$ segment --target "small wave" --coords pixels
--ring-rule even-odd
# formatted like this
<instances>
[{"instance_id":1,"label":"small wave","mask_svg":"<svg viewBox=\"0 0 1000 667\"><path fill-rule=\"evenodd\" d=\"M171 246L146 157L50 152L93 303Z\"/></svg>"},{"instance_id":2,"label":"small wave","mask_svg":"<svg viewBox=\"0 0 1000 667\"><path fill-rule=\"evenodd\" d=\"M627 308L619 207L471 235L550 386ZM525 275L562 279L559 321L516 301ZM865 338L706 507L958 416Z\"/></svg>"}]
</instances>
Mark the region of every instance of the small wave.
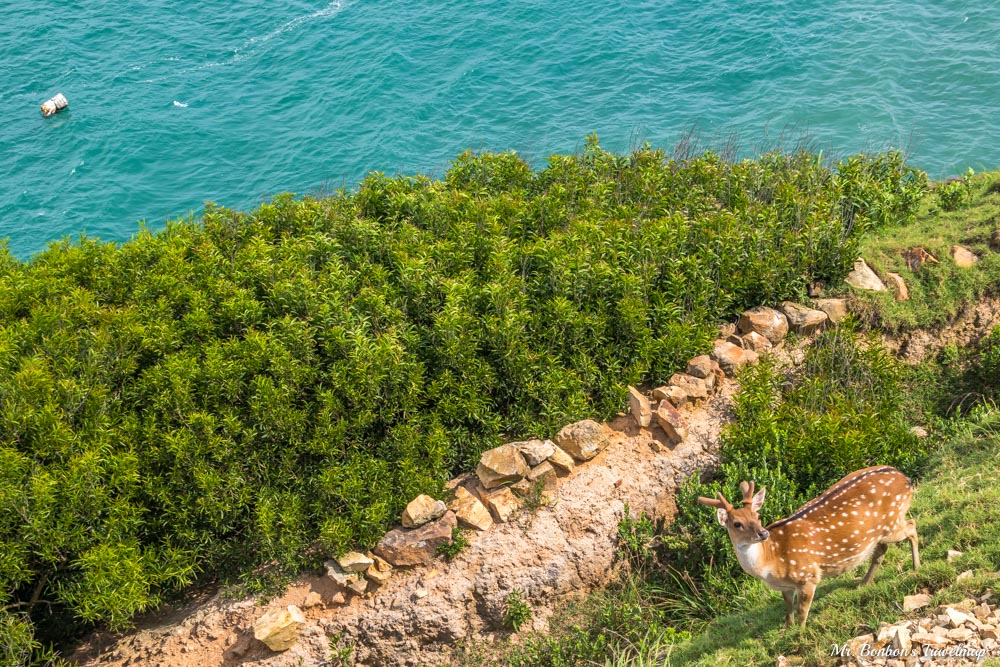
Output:
<instances>
[{"instance_id":1,"label":"small wave","mask_svg":"<svg viewBox=\"0 0 1000 667\"><path fill-rule=\"evenodd\" d=\"M179 108L186 108L189 106L188 103L184 103L176 100L173 101L173 106Z\"/></svg>"}]
</instances>

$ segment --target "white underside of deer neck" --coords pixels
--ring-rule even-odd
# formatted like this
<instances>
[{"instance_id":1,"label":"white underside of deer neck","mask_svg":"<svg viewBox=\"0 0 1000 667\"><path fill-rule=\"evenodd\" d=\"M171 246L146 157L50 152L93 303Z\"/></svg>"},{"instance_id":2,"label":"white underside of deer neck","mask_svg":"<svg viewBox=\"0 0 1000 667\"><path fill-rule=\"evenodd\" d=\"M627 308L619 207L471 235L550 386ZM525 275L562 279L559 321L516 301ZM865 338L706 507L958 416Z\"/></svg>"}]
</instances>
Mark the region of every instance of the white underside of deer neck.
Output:
<instances>
[{"instance_id":1,"label":"white underside of deer neck","mask_svg":"<svg viewBox=\"0 0 1000 667\"><path fill-rule=\"evenodd\" d=\"M770 567L766 565L763 544L759 542L744 544L735 546L736 554L739 562L744 571L755 577L766 580L771 571Z\"/></svg>"}]
</instances>

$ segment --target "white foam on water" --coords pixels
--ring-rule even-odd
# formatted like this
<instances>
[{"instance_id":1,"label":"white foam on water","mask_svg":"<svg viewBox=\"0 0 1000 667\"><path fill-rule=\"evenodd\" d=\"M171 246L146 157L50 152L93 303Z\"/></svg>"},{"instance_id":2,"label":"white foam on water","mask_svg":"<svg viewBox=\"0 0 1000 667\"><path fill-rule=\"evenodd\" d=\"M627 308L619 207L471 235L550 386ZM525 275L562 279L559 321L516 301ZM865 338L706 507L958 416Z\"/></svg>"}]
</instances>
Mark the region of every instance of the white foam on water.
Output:
<instances>
[{"instance_id":1,"label":"white foam on water","mask_svg":"<svg viewBox=\"0 0 1000 667\"><path fill-rule=\"evenodd\" d=\"M186 103L181 102L176 100L173 101L173 106L179 108L187 108L189 105Z\"/></svg>"},{"instance_id":2,"label":"white foam on water","mask_svg":"<svg viewBox=\"0 0 1000 667\"><path fill-rule=\"evenodd\" d=\"M163 76L143 80L143 83L154 83L174 76L202 70L231 65L242 61L252 56L274 39L286 33L294 31L302 26L317 20L323 20L337 15L345 6L345 2L341 0L334 0L323 8L306 15L294 18L265 34L252 37L246 40L239 46L232 49L232 56L225 60L209 62L179 70ZM168 60L180 60L174 58Z\"/></svg>"}]
</instances>

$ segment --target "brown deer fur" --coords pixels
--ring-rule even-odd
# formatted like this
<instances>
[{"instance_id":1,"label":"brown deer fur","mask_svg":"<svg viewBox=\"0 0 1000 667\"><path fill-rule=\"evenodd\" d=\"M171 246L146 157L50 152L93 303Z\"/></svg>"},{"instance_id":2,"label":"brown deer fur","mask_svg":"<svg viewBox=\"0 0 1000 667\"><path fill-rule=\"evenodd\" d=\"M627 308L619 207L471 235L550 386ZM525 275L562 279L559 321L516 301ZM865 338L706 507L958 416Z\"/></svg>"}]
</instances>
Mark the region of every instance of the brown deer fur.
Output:
<instances>
[{"instance_id":1,"label":"brown deer fur","mask_svg":"<svg viewBox=\"0 0 1000 667\"><path fill-rule=\"evenodd\" d=\"M754 483L742 482L742 507L734 509L719 492L717 499L699 498L700 503L716 507L718 522L726 527L742 568L782 594L786 607L785 625L792 625L794 596L798 596L797 605L800 625L805 625L816 587L823 578L845 572L871 558L871 564L861 584L870 583L884 557L888 543L910 540L914 570L919 567L918 542L915 521L905 519L911 502L913 488L905 475L891 466L876 466L852 472L790 516L762 528L758 514L765 497L765 488L754 494Z\"/></svg>"}]
</instances>

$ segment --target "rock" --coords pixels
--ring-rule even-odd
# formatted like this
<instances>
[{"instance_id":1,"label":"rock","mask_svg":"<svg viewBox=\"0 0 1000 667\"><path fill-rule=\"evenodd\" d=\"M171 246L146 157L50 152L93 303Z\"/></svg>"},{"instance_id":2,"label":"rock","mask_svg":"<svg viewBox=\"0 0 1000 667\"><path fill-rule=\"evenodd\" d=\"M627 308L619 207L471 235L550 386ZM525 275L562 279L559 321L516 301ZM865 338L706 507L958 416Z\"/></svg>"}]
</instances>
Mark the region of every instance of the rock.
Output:
<instances>
[{"instance_id":1,"label":"rock","mask_svg":"<svg viewBox=\"0 0 1000 667\"><path fill-rule=\"evenodd\" d=\"M292 647L298 639L299 630L305 625L306 619L300 609L294 605L290 605L285 609L274 609L267 612L256 621L253 626L254 637L265 644L273 651L283 651Z\"/></svg>"},{"instance_id":2,"label":"rock","mask_svg":"<svg viewBox=\"0 0 1000 667\"><path fill-rule=\"evenodd\" d=\"M363 572L374 563L373 559L360 553L352 551L337 559L338 564L346 572Z\"/></svg>"},{"instance_id":3,"label":"rock","mask_svg":"<svg viewBox=\"0 0 1000 667\"><path fill-rule=\"evenodd\" d=\"M484 487L489 489L518 481L526 474L529 468L524 458L515 446L508 444L488 450L482 454L476 473Z\"/></svg>"},{"instance_id":4,"label":"rock","mask_svg":"<svg viewBox=\"0 0 1000 667\"><path fill-rule=\"evenodd\" d=\"M792 331L800 335L807 336L812 334L824 328L828 318L825 312L809 308L800 304L786 301L781 304L782 311L788 319L789 327Z\"/></svg>"},{"instance_id":5,"label":"rock","mask_svg":"<svg viewBox=\"0 0 1000 667\"><path fill-rule=\"evenodd\" d=\"M487 530L493 526L494 521L488 509L476 496L463 487L456 487L454 497L448 504L448 508L454 512L460 525L482 531Z\"/></svg>"},{"instance_id":6,"label":"rock","mask_svg":"<svg viewBox=\"0 0 1000 667\"><path fill-rule=\"evenodd\" d=\"M911 271L915 272L919 269L926 263L938 264L938 260L929 253L923 247L916 247L907 250L902 253L902 257Z\"/></svg>"},{"instance_id":7,"label":"rock","mask_svg":"<svg viewBox=\"0 0 1000 667\"><path fill-rule=\"evenodd\" d=\"M885 285L863 259L859 259L854 263L854 267L845 280L847 284L855 288L873 291L886 291Z\"/></svg>"},{"instance_id":8,"label":"rock","mask_svg":"<svg viewBox=\"0 0 1000 667\"><path fill-rule=\"evenodd\" d=\"M310 591L303 600L302 607L307 609L319 606L323 603L322 597L317 591Z\"/></svg>"},{"instance_id":9,"label":"rock","mask_svg":"<svg viewBox=\"0 0 1000 667\"><path fill-rule=\"evenodd\" d=\"M961 628L965 623L971 619L969 615L952 607L945 607L943 614L948 618L949 625L953 628Z\"/></svg>"},{"instance_id":10,"label":"rock","mask_svg":"<svg viewBox=\"0 0 1000 667\"><path fill-rule=\"evenodd\" d=\"M786 316L777 310L769 307L759 306L746 311L740 316L736 329L741 333L747 333L751 331L755 331L769 339L774 344L778 344L788 332L788 322ZM726 370L725 365L722 370Z\"/></svg>"},{"instance_id":11,"label":"rock","mask_svg":"<svg viewBox=\"0 0 1000 667\"><path fill-rule=\"evenodd\" d=\"M953 641L965 643L977 634L974 631L964 627L949 629L946 636Z\"/></svg>"},{"instance_id":12,"label":"rock","mask_svg":"<svg viewBox=\"0 0 1000 667\"><path fill-rule=\"evenodd\" d=\"M348 589L356 582L359 577L359 573L349 573L343 570L337 562L332 560L325 561L326 577L330 579L338 586L343 589Z\"/></svg>"},{"instance_id":13,"label":"rock","mask_svg":"<svg viewBox=\"0 0 1000 667\"><path fill-rule=\"evenodd\" d=\"M532 439L524 442L510 443L522 454L528 466L532 467L536 466L551 456L555 448L555 444L550 440Z\"/></svg>"},{"instance_id":14,"label":"rock","mask_svg":"<svg viewBox=\"0 0 1000 667\"><path fill-rule=\"evenodd\" d=\"M948 550L947 553L946 559L949 563L953 562L962 556L965 553L960 551L954 550Z\"/></svg>"},{"instance_id":15,"label":"rock","mask_svg":"<svg viewBox=\"0 0 1000 667\"><path fill-rule=\"evenodd\" d=\"M425 494L420 494L407 505L402 514L402 526L409 528L418 527L441 517L448 509L443 501L437 500ZM372 563L366 563L359 571L365 570Z\"/></svg>"},{"instance_id":16,"label":"rock","mask_svg":"<svg viewBox=\"0 0 1000 667\"><path fill-rule=\"evenodd\" d=\"M684 440L687 434L688 426L685 418L667 401L661 401L658 406L655 415L657 421L673 444L677 444Z\"/></svg>"},{"instance_id":17,"label":"rock","mask_svg":"<svg viewBox=\"0 0 1000 667\"><path fill-rule=\"evenodd\" d=\"M724 339L733 334L736 333L736 325L732 323L723 323L719 325L719 338Z\"/></svg>"},{"instance_id":18,"label":"rock","mask_svg":"<svg viewBox=\"0 0 1000 667\"><path fill-rule=\"evenodd\" d=\"M822 296L825 289L825 283L819 281L810 283L807 287L807 295L812 298L816 298Z\"/></svg>"},{"instance_id":19,"label":"rock","mask_svg":"<svg viewBox=\"0 0 1000 667\"><path fill-rule=\"evenodd\" d=\"M684 393L686 399L695 402L708 397L709 393L709 389L706 381L685 373L674 373L669 380L670 385L681 389Z\"/></svg>"},{"instance_id":20,"label":"rock","mask_svg":"<svg viewBox=\"0 0 1000 667\"><path fill-rule=\"evenodd\" d=\"M632 415L640 427L644 428L649 426L652 418L652 413L649 399L634 387L628 386L629 402Z\"/></svg>"},{"instance_id":21,"label":"rock","mask_svg":"<svg viewBox=\"0 0 1000 667\"><path fill-rule=\"evenodd\" d=\"M548 459L551 464L556 468L558 473L568 474L573 471L575 464L572 456L571 456L560 447L556 446L554 449L553 453Z\"/></svg>"},{"instance_id":22,"label":"rock","mask_svg":"<svg viewBox=\"0 0 1000 667\"><path fill-rule=\"evenodd\" d=\"M494 520L501 523L506 522L521 508L521 503L509 488L505 487L492 490L485 491L481 494L482 500L485 505L489 510Z\"/></svg>"},{"instance_id":23,"label":"rock","mask_svg":"<svg viewBox=\"0 0 1000 667\"><path fill-rule=\"evenodd\" d=\"M608 445L610 440L606 427L590 419L563 426L557 435L557 442L560 447L578 461L585 461L594 457Z\"/></svg>"},{"instance_id":24,"label":"rock","mask_svg":"<svg viewBox=\"0 0 1000 667\"><path fill-rule=\"evenodd\" d=\"M331 597L327 604L334 605L342 605L346 603L346 597L342 591L336 591Z\"/></svg>"},{"instance_id":25,"label":"rock","mask_svg":"<svg viewBox=\"0 0 1000 667\"><path fill-rule=\"evenodd\" d=\"M705 379L711 376L713 372L712 358L708 355L699 355L688 361L686 369L686 374L700 379Z\"/></svg>"},{"instance_id":26,"label":"rock","mask_svg":"<svg viewBox=\"0 0 1000 667\"><path fill-rule=\"evenodd\" d=\"M459 486L465 486L474 483L474 481L478 481L478 479L473 473L465 472L452 479L445 483L445 490L451 492Z\"/></svg>"},{"instance_id":27,"label":"rock","mask_svg":"<svg viewBox=\"0 0 1000 667\"><path fill-rule=\"evenodd\" d=\"M377 586L384 585L392 575L392 566L386 561L378 556L374 556L373 563L366 571L366 577ZM463 491L467 492L463 487Z\"/></svg>"},{"instance_id":28,"label":"rock","mask_svg":"<svg viewBox=\"0 0 1000 667\"><path fill-rule=\"evenodd\" d=\"M956 575L956 581L961 581L972 578L974 574L972 570L966 570Z\"/></svg>"},{"instance_id":29,"label":"rock","mask_svg":"<svg viewBox=\"0 0 1000 667\"><path fill-rule=\"evenodd\" d=\"M873 634L866 634L847 641L850 653L850 655L855 656L861 655L862 650L864 649L865 645L873 645L875 638Z\"/></svg>"},{"instance_id":30,"label":"rock","mask_svg":"<svg viewBox=\"0 0 1000 667\"><path fill-rule=\"evenodd\" d=\"M364 595L369 589L369 581L362 576L359 576L356 580L349 584L348 588L357 595Z\"/></svg>"},{"instance_id":31,"label":"rock","mask_svg":"<svg viewBox=\"0 0 1000 667\"><path fill-rule=\"evenodd\" d=\"M523 479L507 487L519 498L524 498L530 495L532 490L532 483L526 479Z\"/></svg>"},{"instance_id":32,"label":"rock","mask_svg":"<svg viewBox=\"0 0 1000 667\"><path fill-rule=\"evenodd\" d=\"M927 632L914 632L911 637L911 641L933 648L942 648L946 646L950 643L948 639L942 636L935 635Z\"/></svg>"},{"instance_id":33,"label":"rock","mask_svg":"<svg viewBox=\"0 0 1000 667\"><path fill-rule=\"evenodd\" d=\"M903 611L906 612L915 611L930 605L931 601L931 596L927 594L916 594L903 597Z\"/></svg>"},{"instance_id":34,"label":"rock","mask_svg":"<svg viewBox=\"0 0 1000 667\"><path fill-rule=\"evenodd\" d=\"M956 245L952 245L950 249L950 253L956 266L960 268L971 268L979 259L977 255L962 246Z\"/></svg>"},{"instance_id":35,"label":"rock","mask_svg":"<svg viewBox=\"0 0 1000 667\"><path fill-rule=\"evenodd\" d=\"M886 272L886 282L889 289L894 295L895 301L906 301L910 298L907 286L901 275L891 272Z\"/></svg>"},{"instance_id":36,"label":"rock","mask_svg":"<svg viewBox=\"0 0 1000 667\"><path fill-rule=\"evenodd\" d=\"M897 626L892 637L892 647L908 655L912 647L910 632L905 626Z\"/></svg>"},{"instance_id":37,"label":"rock","mask_svg":"<svg viewBox=\"0 0 1000 667\"><path fill-rule=\"evenodd\" d=\"M989 246L993 251L1000 252L1000 228L993 231L990 237L989 242Z\"/></svg>"},{"instance_id":38,"label":"rock","mask_svg":"<svg viewBox=\"0 0 1000 667\"><path fill-rule=\"evenodd\" d=\"M819 299L815 300L816 308L826 313L832 325L837 325L848 315L847 300L845 299L833 298L835 299Z\"/></svg>"},{"instance_id":39,"label":"rock","mask_svg":"<svg viewBox=\"0 0 1000 667\"><path fill-rule=\"evenodd\" d=\"M723 372L728 375L732 375L735 371L743 366L748 364L752 365L757 363L758 359L757 353L750 350L744 350L729 343L724 341L716 341L711 357L718 362Z\"/></svg>"},{"instance_id":40,"label":"rock","mask_svg":"<svg viewBox=\"0 0 1000 667\"><path fill-rule=\"evenodd\" d=\"M666 400L676 407L679 408L683 407L688 401L688 395L681 387L673 386L667 386L660 389L664 390L657 396L655 390L653 395L662 400Z\"/></svg>"},{"instance_id":41,"label":"rock","mask_svg":"<svg viewBox=\"0 0 1000 667\"><path fill-rule=\"evenodd\" d=\"M751 331L743 336L744 348L759 353L772 349L773 345L769 339L755 331Z\"/></svg>"},{"instance_id":42,"label":"rock","mask_svg":"<svg viewBox=\"0 0 1000 667\"><path fill-rule=\"evenodd\" d=\"M452 530L457 526L457 519L454 512L447 511L442 517L417 528L409 529L396 528L386 533L375 548L373 552L396 567L402 567L428 564L435 557L438 546L451 543Z\"/></svg>"},{"instance_id":43,"label":"rock","mask_svg":"<svg viewBox=\"0 0 1000 667\"><path fill-rule=\"evenodd\" d=\"M554 479L556 478L556 473L555 469L551 463L546 461L533 468L529 472L526 478L529 482L535 482L550 477Z\"/></svg>"},{"instance_id":44,"label":"rock","mask_svg":"<svg viewBox=\"0 0 1000 667\"><path fill-rule=\"evenodd\" d=\"M740 335L733 334L724 339L727 341L738 347L743 348L745 347L743 338Z\"/></svg>"}]
</instances>

